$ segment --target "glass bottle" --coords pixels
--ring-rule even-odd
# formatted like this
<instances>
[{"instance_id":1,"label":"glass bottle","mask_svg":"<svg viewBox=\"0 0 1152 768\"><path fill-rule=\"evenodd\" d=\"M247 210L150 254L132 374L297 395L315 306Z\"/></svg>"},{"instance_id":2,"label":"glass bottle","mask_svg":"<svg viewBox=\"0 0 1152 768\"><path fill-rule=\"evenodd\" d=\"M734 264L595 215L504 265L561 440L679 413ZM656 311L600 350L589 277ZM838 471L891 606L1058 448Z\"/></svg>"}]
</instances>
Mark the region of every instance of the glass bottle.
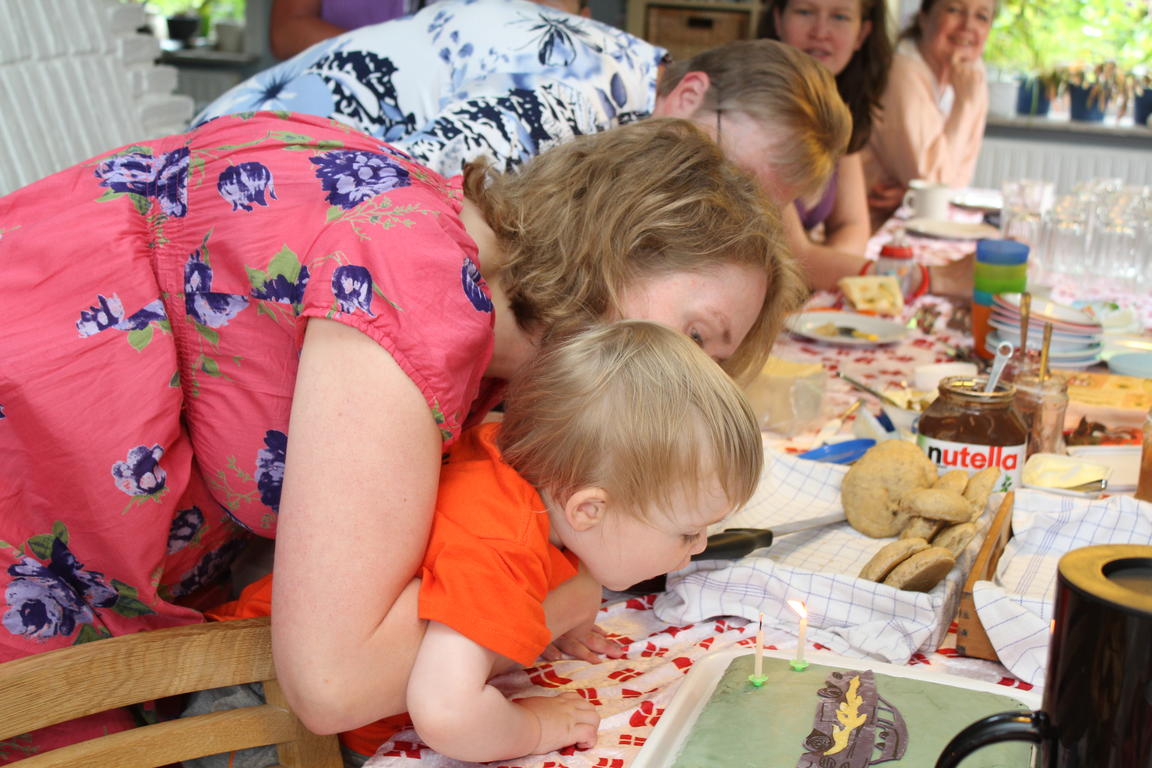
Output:
<instances>
[{"instance_id":1,"label":"glass bottle","mask_svg":"<svg viewBox=\"0 0 1152 768\"><path fill-rule=\"evenodd\" d=\"M1152 409L1150 409L1146 417L1143 429L1143 444L1138 484L1135 497L1144 501L1152 502Z\"/></svg>"}]
</instances>

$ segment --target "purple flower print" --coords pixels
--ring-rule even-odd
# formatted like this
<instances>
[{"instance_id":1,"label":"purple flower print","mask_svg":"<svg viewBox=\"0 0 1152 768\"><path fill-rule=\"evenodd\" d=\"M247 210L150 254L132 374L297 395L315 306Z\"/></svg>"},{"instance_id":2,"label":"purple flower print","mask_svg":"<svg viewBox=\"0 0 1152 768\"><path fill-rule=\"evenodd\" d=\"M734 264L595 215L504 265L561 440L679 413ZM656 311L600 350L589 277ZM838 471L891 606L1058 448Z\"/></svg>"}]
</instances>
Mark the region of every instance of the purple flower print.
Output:
<instances>
[{"instance_id":1,"label":"purple flower print","mask_svg":"<svg viewBox=\"0 0 1152 768\"><path fill-rule=\"evenodd\" d=\"M352 265L339 266L334 270L332 280L332 290L342 312L351 313L357 309L361 309L370 316L375 316L371 309L373 282L370 272L364 266Z\"/></svg>"},{"instance_id":2,"label":"purple flower print","mask_svg":"<svg viewBox=\"0 0 1152 768\"><path fill-rule=\"evenodd\" d=\"M105 581L102 573L85 570L58 537L53 542L50 562L47 566L26 555L8 569L8 574L13 577L5 592L5 599L9 607L3 617L3 625L10 633L38 640L70 635L75 631L77 624L93 622L95 617L93 609L109 607L116 603L119 594Z\"/></svg>"},{"instance_id":3,"label":"purple flower print","mask_svg":"<svg viewBox=\"0 0 1152 768\"><path fill-rule=\"evenodd\" d=\"M111 472L119 489L130 496L152 495L164 489L166 481L166 472L157 464L164 453L164 449L157 444L150 448L144 445L137 446L129 450L126 461L114 463Z\"/></svg>"},{"instance_id":4,"label":"purple flower print","mask_svg":"<svg viewBox=\"0 0 1152 768\"><path fill-rule=\"evenodd\" d=\"M361 202L392 189L409 186L410 182L408 171L391 158L383 155L362 151L336 150L309 159L316 167L315 174L322 182L321 186L327 193L327 200L332 205L347 209L351 209Z\"/></svg>"},{"instance_id":5,"label":"purple flower print","mask_svg":"<svg viewBox=\"0 0 1152 768\"><path fill-rule=\"evenodd\" d=\"M278 513L284 472L286 449L286 434L276 430L267 430L264 439L266 448L258 451L255 476L261 495L261 502Z\"/></svg>"},{"instance_id":6,"label":"purple flower print","mask_svg":"<svg viewBox=\"0 0 1152 768\"><path fill-rule=\"evenodd\" d=\"M185 310L197 323L210 328L219 328L225 326L248 305L248 298L243 295L211 292L211 287L213 276L210 266L202 260L200 248L189 254L184 273Z\"/></svg>"},{"instance_id":7,"label":"purple flower print","mask_svg":"<svg viewBox=\"0 0 1152 768\"><path fill-rule=\"evenodd\" d=\"M484 290L485 282L479 270L472 260L465 256L462 271L462 285L466 295L476 310L482 312L493 312L493 303Z\"/></svg>"},{"instance_id":8,"label":"purple flower print","mask_svg":"<svg viewBox=\"0 0 1152 768\"><path fill-rule=\"evenodd\" d=\"M151 322L158 322L166 319L166 312L162 301L157 299L130 316L125 317L123 305L117 294L108 297L98 294L96 304L80 312L80 318L76 324L80 337L88 337L105 330L114 329L126 331L145 329Z\"/></svg>"},{"instance_id":9,"label":"purple flower print","mask_svg":"<svg viewBox=\"0 0 1152 768\"><path fill-rule=\"evenodd\" d=\"M203 512L196 506L178 512L171 524L168 541L168 554L172 554L181 550L189 543L205 522Z\"/></svg>"},{"instance_id":10,"label":"purple flower print","mask_svg":"<svg viewBox=\"0 0 1152 768\"><path fill-rule=\"evenodd\" d=\"M272 200L277 199L274 189L271 171L264 164L257 162L244 162L226 169L218 176L217 189L222 198L231 204L233 211L239 210L252 211L254 203L266 207L265 191Z\"/></svg>"},{"instance_id":11,"label":"purple flower print","mask_svg":"<svg viewBox=\"0 0 1152 768\"><path fill-rule=\"evenodd\" d=\"M301 266L297 280L294 284L283 274L277 274L266 280L260 289L254 289L250 295L255 298L290 304L302 304L303 297L310 275L307 266Z\"/></svg>"},{"instance_id":12,"label":"purple flower print","mask_svg":"<svg viewBox=\"0 0 1152 768\"><path fill-rule=\"evenodd\" d=\"M164 213L172 217L183 217L187 212L187 175L189 164L189 151L185 146L168 153L155 156L142 153L130 153L109 158L101 162L94 171L96 177L100 179L100 185L118 193L130 193L157 199Z\"/></svg>"},{"instance_id":13,"label":"purple flower print","mask_svg":"<svg viewBox=\"0 0 1152 768\"><path fill-rule=\"evenodd\" d=\"M230 540L217 549L210 552L194 567L184 574L180 582L172 586L169 591L172 598L177 598L191 593L220 579L243 549L246 543L244 536Z\"/></svg>"}]
</instances>

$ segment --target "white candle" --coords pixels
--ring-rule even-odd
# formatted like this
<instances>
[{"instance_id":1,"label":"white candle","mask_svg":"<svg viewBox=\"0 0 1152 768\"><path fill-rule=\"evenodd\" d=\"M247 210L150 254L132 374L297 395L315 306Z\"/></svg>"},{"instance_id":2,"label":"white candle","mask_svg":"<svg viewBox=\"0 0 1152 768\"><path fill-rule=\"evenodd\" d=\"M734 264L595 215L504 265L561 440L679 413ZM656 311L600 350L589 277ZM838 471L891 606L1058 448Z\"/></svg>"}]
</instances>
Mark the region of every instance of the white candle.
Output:
<instances>
[{"instance_id":1,"label":"white candle","mask_svg":"<svg viewBox=\"0 0 1152 768\"><path fill-rule=\"evenodd\" d=\"M756 648L754 660L754 676L758 679L763 677L763 660L764 642L763 623L764 615L760 612L758 631L756 637Z\"/></svg>"},{"instance_id":2,"label":"white candle","mask_svg":"<svg viewBox=\"0 0 1152 768\"><path fill-rule=\"evenodd\" d=\"M800 617L796 655L793 665L794 668L806 666L804 658L804 652L806 641L806 633L808 621L807 613L805 605L802 601L796 600L787 600L788 604Z\"/></svg>"}]
</instances>

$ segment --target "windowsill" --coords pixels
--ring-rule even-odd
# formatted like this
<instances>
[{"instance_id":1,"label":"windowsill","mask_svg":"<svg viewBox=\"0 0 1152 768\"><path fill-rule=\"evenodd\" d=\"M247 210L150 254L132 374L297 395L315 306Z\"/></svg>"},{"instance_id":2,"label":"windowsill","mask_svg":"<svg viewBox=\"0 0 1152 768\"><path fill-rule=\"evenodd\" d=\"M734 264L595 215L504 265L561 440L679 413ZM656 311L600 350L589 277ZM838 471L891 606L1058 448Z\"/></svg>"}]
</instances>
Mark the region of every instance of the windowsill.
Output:
<instances>
[{"instance_id":1,"label":"windowsill","mask_svg":"<svg viewBox=\"0 0 1152 768\"><path fill-rule=\"evenodd\" d=\"M1071 134L1090 134L1102 136L1148 139L1152 139L1152 127L1144 125L1135 125L1130 114L1119 120L1115 115L1106 115L1103 122L1097 123L1071 120L1068 112L1050 112L1048 116L1006 116L988 115L987 126L991 129L1004 129L1004 133L1013 132L1035 131L1048 132L1065 136Z\"/></svg>"}]
</instances>

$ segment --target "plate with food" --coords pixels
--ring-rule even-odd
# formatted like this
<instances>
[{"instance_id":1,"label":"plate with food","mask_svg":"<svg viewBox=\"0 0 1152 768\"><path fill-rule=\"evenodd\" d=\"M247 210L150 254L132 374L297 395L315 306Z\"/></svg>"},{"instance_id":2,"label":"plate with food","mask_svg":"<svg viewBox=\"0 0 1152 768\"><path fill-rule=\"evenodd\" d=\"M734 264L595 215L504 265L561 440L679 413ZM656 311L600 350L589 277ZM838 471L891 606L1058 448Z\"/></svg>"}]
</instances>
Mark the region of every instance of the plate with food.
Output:
<instances>
[{"instance_id":1,"label":"plate with food","mask_svg":"<svg viewBox=\"0 0 1152 768\"><path fill-rule=\"evenodd\" d=\"M906 221L904 226L908 233L942 239L973 240L992 238L998 238L1000 234L999 230L987 224L976 222L969 222L922 218L917 217Z\"/></svg>"},{"instance_id":2,"label":"plate with food","mask_svg":"<svg viewBox=\"0 0 1152 768\"><path fill-rule=\"evenodd\" d=\"M792 333L816 341L835 345L856 346L864 346L893 343L904 337L908 329L898 323L873 316L849 312L823 311L802 313L788 317L786 326Z\"/></svg>"}]
</instances>

